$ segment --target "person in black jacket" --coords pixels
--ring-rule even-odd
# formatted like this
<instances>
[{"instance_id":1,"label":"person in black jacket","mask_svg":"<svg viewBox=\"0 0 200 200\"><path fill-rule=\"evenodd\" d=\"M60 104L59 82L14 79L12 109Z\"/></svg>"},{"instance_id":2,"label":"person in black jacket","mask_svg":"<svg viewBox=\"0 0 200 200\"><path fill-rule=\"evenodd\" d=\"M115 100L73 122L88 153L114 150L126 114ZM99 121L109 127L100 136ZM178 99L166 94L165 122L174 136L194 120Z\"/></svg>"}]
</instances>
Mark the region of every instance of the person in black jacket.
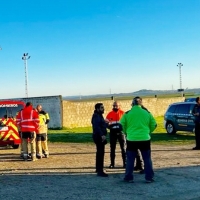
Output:
<instances>
[{"instance_id":1,"label":"person in black jacket","mask_svg":"<svg viewBox=\"0 0 200 200\"><path fill-rule=\"evenodd\" d=\"M195 117L195 136L196 146L192 149L195 150L200 150L200 97L198 97L197 96L196 101L197 104L195 105L193 110L192 113Z\"/></svg>"},{"instance_id":2,"label":"person in black jacket","mask_svg":"<svg viewBox=\"0 0 200 200\"><path fill-rule=\"evenodd\" d=\"M104 164L104 162L105 145L107 142L106 138L107 132L107 125L105 121L104 120L103 115L104 111L104 107L102 103L99 103L95 104L95 109L91 120L93 131L93 140L96 145L96 168L97 176L106 177L108 177L108 173L107 175L103 170Z\"/></svg>"}]
</instances>

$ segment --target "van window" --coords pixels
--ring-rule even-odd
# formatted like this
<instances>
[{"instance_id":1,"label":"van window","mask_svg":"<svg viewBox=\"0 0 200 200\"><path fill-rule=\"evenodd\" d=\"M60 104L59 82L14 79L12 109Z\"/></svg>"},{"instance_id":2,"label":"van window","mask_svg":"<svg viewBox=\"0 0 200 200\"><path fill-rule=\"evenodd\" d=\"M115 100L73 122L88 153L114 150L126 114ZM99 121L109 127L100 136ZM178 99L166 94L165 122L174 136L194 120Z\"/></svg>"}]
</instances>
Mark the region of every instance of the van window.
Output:
<instances>
[{"instance_id":1,"label":"van window","mask_svg":"<svg viewBox=\"0 0 200 200\"><path fill-rule=\"evenodd\" d=\"M170 106L167 112L174 113L175 109L176 109L176 105L171 105L173 106Z\"/></svg>"},{"instance_id":2,"label":"van window","mask_svg":"<svg viewBox=\"0 0 200 200\"><path fill-rule=\"evenodd\" d=\"M181 114L189 114L190 108L190 104L180 104L182 105L178 105L176 111L176 113Z\"/></svg>"},{"instance_id":3,"label":"van window","mask_svg":"<svg viewBox=\"0 0 200 200\"><path fill-rule=\"evenodd\" d=\"M23 105L19 104L18 103L17 107L0 107L0 118L8 118L6 117L10 118L8 117L12 118L15 118L18 113L22 108L23 110Z\"/></svg>"},{"instance_id":4,"label":"van window","mask_svg":"<svg viewBox=\"0 0 200 200\"><path fill-rule=\"evenodd\" d=\"M7 115L7 108L5 107L1 107L0 110L0 118L4 118L5 115Z\"/></svg>"},{"instance_id":5,"label":"van window","mask_svg":"<svg viewBox=\"0 0 200 200\"><path fill-rule=\"evenodd\" d=\"M191 103L189 112L191 115L194 108L195 104L192 104Z\"/></svg>"},{"instance_id":6,"label":"van window","mask_svg":"<svg viewBox=\"0 0 200 200\"><path fill-rule=\"evenodd\" d=\"M196 102L196 98L187 98L186 97L185 102Z\"/></svg>"}]
</instances>

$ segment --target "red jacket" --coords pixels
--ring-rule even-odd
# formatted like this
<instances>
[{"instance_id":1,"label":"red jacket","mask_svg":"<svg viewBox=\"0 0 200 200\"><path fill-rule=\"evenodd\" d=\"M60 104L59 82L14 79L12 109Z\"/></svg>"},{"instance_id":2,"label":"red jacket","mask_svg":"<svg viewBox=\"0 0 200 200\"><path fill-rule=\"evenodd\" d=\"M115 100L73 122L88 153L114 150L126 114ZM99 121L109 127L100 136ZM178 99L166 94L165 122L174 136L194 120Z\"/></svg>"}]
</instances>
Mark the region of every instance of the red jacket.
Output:
<instances>
[{"instance_id":1,"label":"red jacket","mask_svg":"<svg viewBox=\"0 0 200 200\"><path fill-rule=\"evenodd\" d=\"M110 126L112 124L118 124L119 122L119 121L124 113L124 110L123 112L120 108L117 112L113 111L113 110L107 114L109 115L106 116L106 118L109 122Z\"/></svg>"},{"instance_id":2,"label":"red jacket","mask_svg":"<svg viewBox=\"0 0 200 200\"><path fill-rule=\"evenodd\" d=\"M17 125L20 127L22 133L23 132L34 132L34 130L37 134L38 132L39 122L39 118L38 113L34 110L32 106L28 106L26 107L18 113L16 120Z\"/></svg>"}]
</instances>

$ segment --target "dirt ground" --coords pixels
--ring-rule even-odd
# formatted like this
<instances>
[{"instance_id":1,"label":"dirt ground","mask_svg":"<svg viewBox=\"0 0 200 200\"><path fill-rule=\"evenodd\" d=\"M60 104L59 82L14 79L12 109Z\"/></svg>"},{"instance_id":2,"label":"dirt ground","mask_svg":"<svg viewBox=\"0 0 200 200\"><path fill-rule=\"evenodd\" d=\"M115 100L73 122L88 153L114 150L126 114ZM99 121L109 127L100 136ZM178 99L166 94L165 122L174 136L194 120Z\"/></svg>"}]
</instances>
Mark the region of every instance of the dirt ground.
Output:
<instances>
[{"instance_id":1,"label":"dirt ground","mask_svg":"<svg viewBox=\"0 0 200 200\"><path fill-rule=\"evenodd\" d=\"M110 163L109 154L109 144L106 145L105 164L105 169L110 176L107 178L97 177L94 172L95 154L95 146L92 144L75 144L71 143L59 144L55 144L49 143L50 154L48 159L44 158L35 162L27 161L22 161L19 156L19 149L15 150L8 147L0 147L0 199L10 200L11 199L28 199L32 200L43 199L74 199L72 200L81 199L112 200L121 199L126 200L130 199L141 200L158 199L162 200L169 199L200 199L200 151L191 151L192 145L176 146L152 145L152 157L156 182L149 184L145 183L144 175L137 172L134 173L134 183L123 183L124 171L122 167L122 161L120 153L119 146L117 146L116 157L116 169L107 169Z\"/></svg>"}]
</instances>

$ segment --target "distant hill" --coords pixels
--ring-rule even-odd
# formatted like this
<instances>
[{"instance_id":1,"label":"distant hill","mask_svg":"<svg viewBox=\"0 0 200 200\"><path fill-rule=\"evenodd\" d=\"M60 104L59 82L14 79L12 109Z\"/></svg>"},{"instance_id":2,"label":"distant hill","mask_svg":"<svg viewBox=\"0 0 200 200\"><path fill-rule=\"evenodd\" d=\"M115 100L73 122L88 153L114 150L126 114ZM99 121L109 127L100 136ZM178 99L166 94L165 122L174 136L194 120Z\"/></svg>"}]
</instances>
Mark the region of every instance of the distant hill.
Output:
<instances>
[{"instance_id":1,"label":"distant hill","mask_svg":"<svg viewBox=\"0 0 200 200\"><path fill-rule=\"evenodd\" d=\"M103 98L110 98L112 96L117 97L138 96L151 96L160 95L175 94L179 93L175 90L153 90L141 89L141 90L129 93L121 93L103 94L88 95L78 96L63 96L63 99L66 100L75 100L86 99ZM191 93L191 95L199 95L200 93L200 88L197 88L193 89L185 89L184 91L185 95L187 93Z\"/></svg>"}]
</instances>

